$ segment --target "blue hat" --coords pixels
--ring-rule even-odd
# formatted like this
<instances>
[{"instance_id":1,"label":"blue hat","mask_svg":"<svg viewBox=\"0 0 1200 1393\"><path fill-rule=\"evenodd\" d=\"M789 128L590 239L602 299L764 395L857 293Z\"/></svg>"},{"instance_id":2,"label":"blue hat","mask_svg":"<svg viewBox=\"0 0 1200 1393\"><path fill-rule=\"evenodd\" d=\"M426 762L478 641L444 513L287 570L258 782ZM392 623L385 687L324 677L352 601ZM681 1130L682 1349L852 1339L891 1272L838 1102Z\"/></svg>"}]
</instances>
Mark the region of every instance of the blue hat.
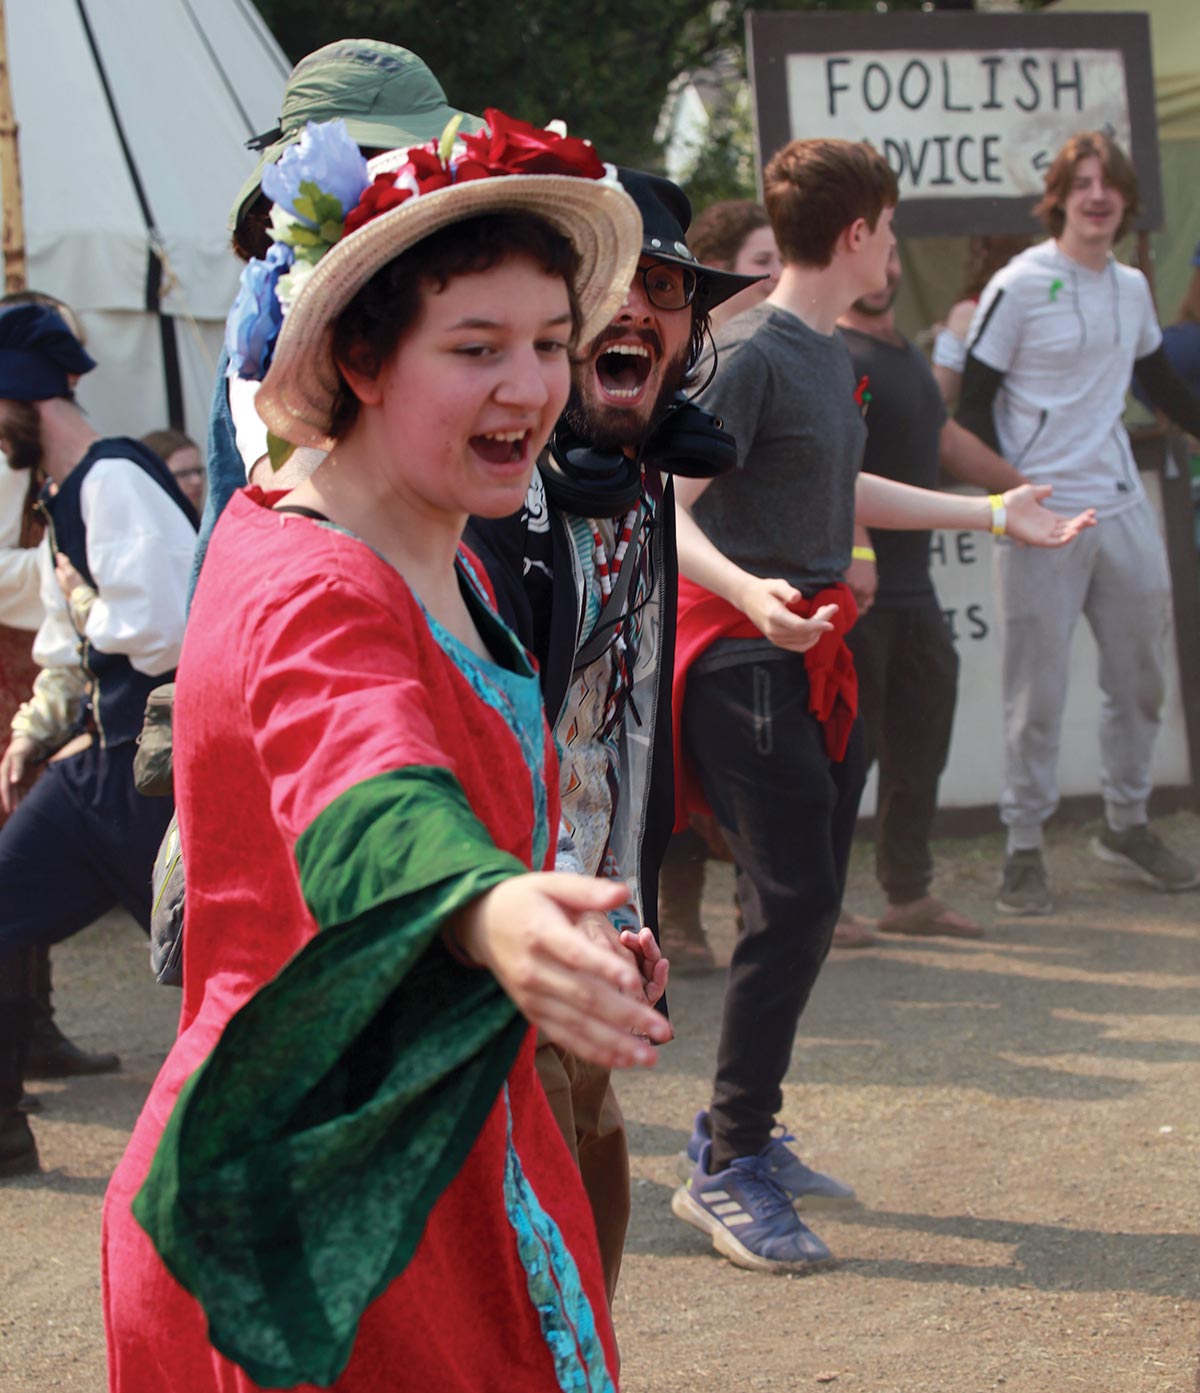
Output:
<instances>
[{"instance_id":1,"label":"blue hat","mask_svg":"<svg viewBox=\"0 0 1200 1393\"><path fill-rule=\"evenodd\" d=\"M18 304L0 309L0 400L35 401L70 395L69 375L83 375L97 365L57 312L39 304Z\"/></svg>"}]
</instances>

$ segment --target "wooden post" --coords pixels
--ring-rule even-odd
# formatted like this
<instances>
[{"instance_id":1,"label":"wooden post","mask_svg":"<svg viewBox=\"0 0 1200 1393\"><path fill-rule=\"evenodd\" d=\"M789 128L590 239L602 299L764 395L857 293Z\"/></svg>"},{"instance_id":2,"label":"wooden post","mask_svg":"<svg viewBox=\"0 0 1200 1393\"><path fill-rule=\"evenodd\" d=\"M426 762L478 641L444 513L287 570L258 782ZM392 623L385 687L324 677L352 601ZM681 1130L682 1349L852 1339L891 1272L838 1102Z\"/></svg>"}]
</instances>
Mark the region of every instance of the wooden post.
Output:
<instances>
[{"instance_id":1,"label":"wooden post","mask_svg":"<svg viewBox=\"0 0 1200 1393\"><path fill-rule=\"evenodd\" d=\"M11 94L4 0L0 0L0 196L3 211L2 244L4 263L4 288L7 293L26 289L26 255L23 220L18 136L18 130Z\"/></svg>"},{"instance_id":2,"label":"wooden post","mask_svg":"<svg viewBox=\"0 0 1200 1393\"><path fill-rule=\"evenodd\" d=\"M1153 303L1157 313L1157 299L1155 273L1149 233L1145 230L1139 230L1137 236L1136 260L1138 267L1145 276L1149 285Z\"/></svg>"}]
</instances>

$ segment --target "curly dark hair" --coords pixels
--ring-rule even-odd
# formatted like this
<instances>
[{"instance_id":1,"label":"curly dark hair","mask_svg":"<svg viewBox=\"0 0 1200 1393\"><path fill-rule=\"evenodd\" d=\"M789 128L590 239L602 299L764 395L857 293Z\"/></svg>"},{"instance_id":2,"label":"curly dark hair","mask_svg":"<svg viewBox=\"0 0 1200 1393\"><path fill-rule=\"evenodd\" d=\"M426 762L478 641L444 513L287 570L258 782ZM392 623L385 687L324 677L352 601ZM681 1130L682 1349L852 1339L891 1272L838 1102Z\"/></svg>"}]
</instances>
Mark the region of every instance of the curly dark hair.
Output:
<instances>
[{"instance_id":1,"label":"curly dark hair","mask_svg":"<svg viewBox=\"0 0 1200 1393\"><path fill-rule=\"evenodd\" d=\"M575 289L580 257L569 239L535 214L503 212L465 219L430 235L382 267L359 290L333 322L332 355L340 380L331 412L330 435L336 439L345 434L357 419L360 403L339 369L342 362L369 376L376 375L414 325L421 309L421 284L431 282L440 290L456 276L489 270L511 256L526 256L548 274L561 276L566 284L572 319L572 345L582 322Z\"/></svg>"}]
</instances>

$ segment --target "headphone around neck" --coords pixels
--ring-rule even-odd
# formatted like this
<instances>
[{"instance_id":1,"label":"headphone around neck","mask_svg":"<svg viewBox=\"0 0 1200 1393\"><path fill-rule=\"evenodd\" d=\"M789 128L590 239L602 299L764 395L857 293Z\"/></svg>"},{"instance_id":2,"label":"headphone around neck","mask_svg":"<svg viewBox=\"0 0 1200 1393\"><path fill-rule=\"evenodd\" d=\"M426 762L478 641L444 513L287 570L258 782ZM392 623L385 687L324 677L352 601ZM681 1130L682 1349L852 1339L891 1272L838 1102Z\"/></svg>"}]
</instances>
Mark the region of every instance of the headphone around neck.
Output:
<instances>
[{"instance_id":1,"label":"headphone around neck","mask_svg":"<svg viewBox=\"0 0 1200 1393\"><path fill-rule=\"evenodd\" d=\"M731 470L736 463L735 439L724 430L722 420L694 404L683 392L676 392L663 417L644 444L640 456L631 458L618 448L601 449L571 432L560 420L550 438L548 450L554 468L541 471L549 503L563 510L584 517L612 517L631 509L640 497L642 466L694 478L712 478Z\"/></svg>"}]
</instances>

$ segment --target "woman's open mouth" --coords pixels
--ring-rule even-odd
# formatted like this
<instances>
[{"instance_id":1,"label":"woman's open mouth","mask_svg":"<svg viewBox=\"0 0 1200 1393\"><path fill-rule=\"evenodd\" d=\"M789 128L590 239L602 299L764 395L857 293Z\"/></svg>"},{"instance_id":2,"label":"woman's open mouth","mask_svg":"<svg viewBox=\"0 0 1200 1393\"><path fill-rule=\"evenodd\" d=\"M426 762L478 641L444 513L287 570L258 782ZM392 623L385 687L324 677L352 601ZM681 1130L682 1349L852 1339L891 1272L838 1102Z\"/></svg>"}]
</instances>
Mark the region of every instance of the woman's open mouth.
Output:
<instances>
[{"instance_id":1,"label":"woman's open mouth","mask_svg":"<svg viewBox=\"0 0 1200 1393\"><path fill-rule=\"evenodd\" d=\"M640 396L650 375L653 364L650 350L642 344L618 343L606 349L597 356L595 371L599 387L607 398L614 401L632 402Z\"/></svg>"},{"instance_id":2,"label":"woman's open mouth","mask_svg":"<svg viewBox=\"0 0 1200 1393\"><path fill-rule=\"evenodd\" d=\"M496 465L514 464L519 463L525 458L526 448L530 433L527 429L481 433L470 438L471 447L487 462Z\"/></svg>"}]
</instances>

